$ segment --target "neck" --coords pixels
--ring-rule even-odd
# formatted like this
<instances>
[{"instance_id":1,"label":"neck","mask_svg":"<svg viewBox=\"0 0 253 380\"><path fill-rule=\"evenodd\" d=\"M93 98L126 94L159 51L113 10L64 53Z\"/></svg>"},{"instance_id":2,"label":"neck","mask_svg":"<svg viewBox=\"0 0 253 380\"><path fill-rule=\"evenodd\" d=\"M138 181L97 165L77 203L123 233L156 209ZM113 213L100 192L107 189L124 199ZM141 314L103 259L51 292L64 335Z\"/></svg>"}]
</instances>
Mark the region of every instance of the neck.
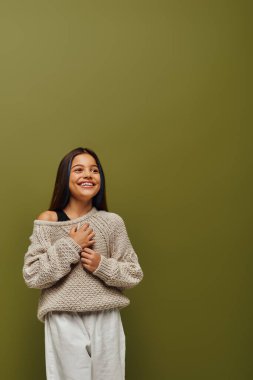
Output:
<instances>
[{"instance_id":1,"label":"neck","mask_svg":"<svg viewBox=\"0 0 253 380\"><path fill-rule=\"evenodd\" d=\"M63 210L63 211L67 213L67 214L71 219L76 218L77 218L84 215L89 212L92 208L92 200L86 201L87 202L83 201L77 200L71 197L67 205Z\"/></svg>"}]
</instances>

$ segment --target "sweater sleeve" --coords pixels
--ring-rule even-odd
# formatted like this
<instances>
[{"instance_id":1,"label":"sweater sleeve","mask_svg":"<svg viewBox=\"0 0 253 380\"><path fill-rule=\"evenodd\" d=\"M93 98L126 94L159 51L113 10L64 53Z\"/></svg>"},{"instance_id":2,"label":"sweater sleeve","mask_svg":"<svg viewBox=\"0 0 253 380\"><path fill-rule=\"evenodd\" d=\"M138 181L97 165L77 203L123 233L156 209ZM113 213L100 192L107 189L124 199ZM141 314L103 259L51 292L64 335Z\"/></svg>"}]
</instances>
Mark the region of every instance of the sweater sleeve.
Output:
<instances>
[{"instance_id":1,"label":"sweater sleeve","mask_svg":"<svg viewBox=\"0 0 253 380\"><path fill-rule=\"evenodd\" d=\"M139 263L138 258L131 244L124 221L117 213L115 224L113 224L111 247L110 257L108 258L102 255L98 266L95 271L92 271L93 275L97 276L101 279L108 285L117 287L121 290L134 287L141 281L144 275Z\"/></svg>"},{"instance_id":2,"label":"sweater sleeve","mask_svg":"<svg viewBox=\"0 0 253 380\"><path fill-rule=\"evenodd\" d=\"M80 259L81 246L80 246L69 236L60 238L53 244L50 243L45 230L43 231L44 226L35 226L32 234L29 238L30 244L27 251L24 256L23 275L26 285L30 288L35 288L39 289L48 288L55 284L60 279L71 271L71 264L77 263Z\"/></svg>"}]
</instances>

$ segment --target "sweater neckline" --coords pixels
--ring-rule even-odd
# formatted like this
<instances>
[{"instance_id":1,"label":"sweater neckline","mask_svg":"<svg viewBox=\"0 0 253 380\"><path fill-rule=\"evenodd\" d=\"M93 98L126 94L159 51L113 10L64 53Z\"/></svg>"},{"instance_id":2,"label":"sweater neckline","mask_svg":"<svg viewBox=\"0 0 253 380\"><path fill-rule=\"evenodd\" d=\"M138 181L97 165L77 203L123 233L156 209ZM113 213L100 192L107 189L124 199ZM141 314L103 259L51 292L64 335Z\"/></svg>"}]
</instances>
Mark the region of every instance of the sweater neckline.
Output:
<instances>
[{"instance_id":1,"label":"sweater neckline","mask_svg":"<svg viewBox=\"0 0 253 380\"><path fill-rule=\"evenodd\" d=\"M34 221L34 225L45 225L58 226L62 226L74 224L82 221L88 219L98 212L97 208L94 206L93 205L92 209L85 214L77 218L72 219L65 221L53 221L39 220L35 219Z\"/></svg>"}]
</instances>

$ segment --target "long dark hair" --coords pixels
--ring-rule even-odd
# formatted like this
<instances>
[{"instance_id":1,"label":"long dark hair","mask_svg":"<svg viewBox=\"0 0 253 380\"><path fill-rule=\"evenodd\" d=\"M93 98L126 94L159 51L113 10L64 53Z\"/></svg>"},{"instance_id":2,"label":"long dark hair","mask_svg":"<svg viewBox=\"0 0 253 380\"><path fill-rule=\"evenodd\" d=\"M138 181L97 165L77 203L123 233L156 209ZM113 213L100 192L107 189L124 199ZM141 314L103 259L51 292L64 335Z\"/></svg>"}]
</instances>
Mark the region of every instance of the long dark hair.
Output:
<instances>
[{"instance_id":1,"label":"long dark hair","mask_svg":"<svg viewBox=\"0 0 253 380\"><path fill-rule=\"evenodd\" d=\"M69 184L69 180L70 172L72 161L74 157L80 154L87 153L94 157L99 170L100 176L100 189L98 193L93 197L92 202L92 206L94 206L99 210L103 210L108 211L106 199L105 186L105 178L103 170L99 159L94 151L87 148L79 147L74 149L64 156L61 161L58 168L55 183L54 189L49 209L50 211L54 211L62 209L68 204L70 197Z\"/></svg>"}]
</instances>

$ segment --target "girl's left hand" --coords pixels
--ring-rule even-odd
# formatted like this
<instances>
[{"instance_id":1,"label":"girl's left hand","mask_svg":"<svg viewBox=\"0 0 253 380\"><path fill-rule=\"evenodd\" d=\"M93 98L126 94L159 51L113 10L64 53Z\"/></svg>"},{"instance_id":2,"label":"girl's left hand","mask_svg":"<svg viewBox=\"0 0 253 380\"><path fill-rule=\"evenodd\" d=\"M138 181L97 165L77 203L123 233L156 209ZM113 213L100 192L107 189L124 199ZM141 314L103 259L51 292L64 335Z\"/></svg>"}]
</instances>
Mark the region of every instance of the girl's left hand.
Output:
<instances>
[{"instance_id":1,"label":"girl's left hand","mask_svg":"<svg viewBox=\"0 0 253 380\"><path fill-rule=\"evenodd\" d=\"M99 264L101 259L101 255L92 249L87 247L81 252L81 262L84 268L91 272L95 271Z\"/></svg>"}]
</instances>

